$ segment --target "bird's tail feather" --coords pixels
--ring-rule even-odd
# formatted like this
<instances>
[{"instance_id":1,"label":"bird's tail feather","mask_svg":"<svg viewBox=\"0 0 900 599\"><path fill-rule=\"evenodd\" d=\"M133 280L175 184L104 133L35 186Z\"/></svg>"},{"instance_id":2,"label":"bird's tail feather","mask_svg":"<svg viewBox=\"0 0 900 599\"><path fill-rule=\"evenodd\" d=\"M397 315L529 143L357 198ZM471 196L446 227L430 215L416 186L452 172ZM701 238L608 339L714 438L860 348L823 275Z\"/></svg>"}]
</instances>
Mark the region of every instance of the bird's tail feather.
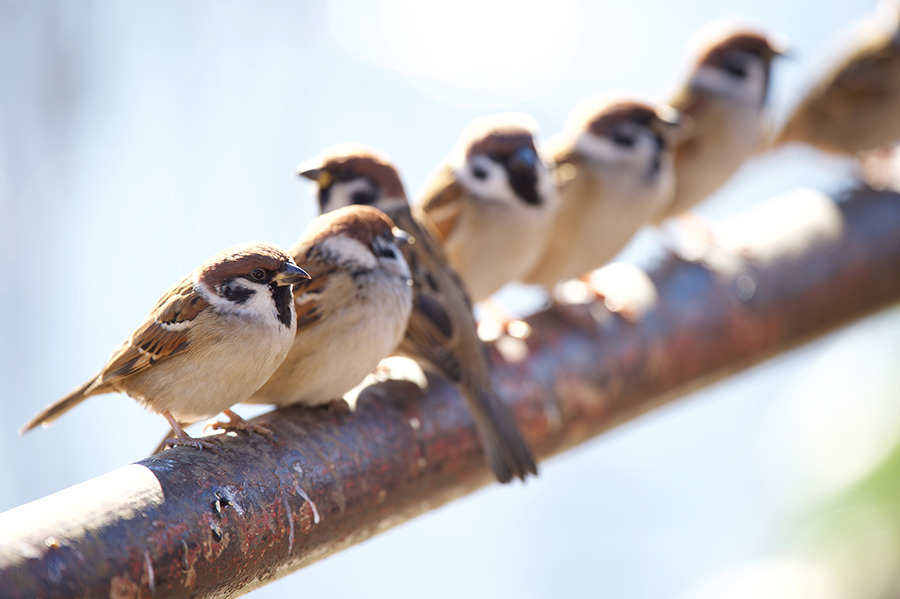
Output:
<instances>
[{"instance_id":1,"label":"bird's tail feather","mask_svg":"<svg viewBox=\"0 0 900 599\"><path fill-rule=\"evenodd\" d=\"M523 437L511 413L489 385L465 384L463 388L464 396L474 420L487 461L496 478L503 483L509 482L514 477L524 481L528 474L537 475L537 466L529 446Z\"/></svg>"},{"instance_id":2,"label":"bird's tail feather","mask_svg":"<svg viewBox=\"0 0 900 599\"><path fill-rule=\"evenodd\" d=\"M89 397L94 393L89 393L89 390L94 384L96 380L92 379L65 397L55 402L41 411L27 422L20 428L19 433L21 435L39 426L46 426L53 422L60 416Z\"/></svg>"}]
</instances>

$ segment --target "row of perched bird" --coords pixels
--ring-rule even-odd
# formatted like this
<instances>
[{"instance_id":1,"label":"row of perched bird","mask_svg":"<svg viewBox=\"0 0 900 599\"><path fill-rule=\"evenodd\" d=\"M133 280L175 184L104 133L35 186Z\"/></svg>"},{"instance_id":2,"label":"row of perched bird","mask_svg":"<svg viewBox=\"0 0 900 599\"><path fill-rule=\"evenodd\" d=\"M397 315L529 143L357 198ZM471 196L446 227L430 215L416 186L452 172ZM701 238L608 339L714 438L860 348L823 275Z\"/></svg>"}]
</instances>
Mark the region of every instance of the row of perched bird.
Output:
<instances>
[{"instance_id":1,"label":"row of perched bird","mask_svg":"<svg viewBox=\"0 0 900 599\"><path fill-rule=\"evenodd\" d=\"M175 434L169 445L216 447L216 438L188 436L182 426L223 413L231 420L213 426L271 435L271 431L241 418L230 409L238 402L315 406L341 398L390 354L405 355L457 385L473 416L486 459L497 479L504 482L538 472L530 448L491 385L484 345L477 335L471 300L483 301L511 280L550 287L598 268L614 256L643 224L656 224L691 208L721 186L766 139L763 119L772 62L784 49L769 36L754 30L729 28L707 38L680 93L660 106L627 97L597 97L575 108L562 133L540 147L535 140L535 123L525 115L495 115L474 120L426 186L420 201L411 207L396 167L376 150L353 144L336 145L297 170L317 184L320 215L288 252L267 244L243 244L216 254L170 289L94 378L26 423L23 432L52 420L93 394L124 392L167 419ZM900 30L895 14L892 23L882 23L800 103L775 143L804 142L830 152L853 154L878 148L900 137Z\"/></svg>"}]
</instances>

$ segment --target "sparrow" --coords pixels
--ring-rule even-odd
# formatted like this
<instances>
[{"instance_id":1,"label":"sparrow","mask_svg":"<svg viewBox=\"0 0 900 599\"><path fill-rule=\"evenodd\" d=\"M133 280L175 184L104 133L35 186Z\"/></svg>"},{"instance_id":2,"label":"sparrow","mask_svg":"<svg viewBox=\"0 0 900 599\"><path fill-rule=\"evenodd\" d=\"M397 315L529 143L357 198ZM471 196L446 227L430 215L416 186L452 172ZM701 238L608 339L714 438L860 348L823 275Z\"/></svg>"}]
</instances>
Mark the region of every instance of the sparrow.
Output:
<instances>
[{"instance_id":1,"label":"sparrow","mask_svg":"<svg viewBox=\"0 0 900 599\"><path fill-rule=\"evenodd\" d=\"M673 148L675 171L675 189L672 201L660 220L680 214L690 209L715 191L733 175L747 158L761 146L766 133L765 107L769 89L771 66L774 58L784 54L782 46L771 37L749 29L714 23L706 36L685 83L667 104L687 117L690 123L689 131L679 139Z\"/></svg>"},{"instance_id":2,"label":"sparrow","mask_svg":"<svg viewBox=\"0 0 900 599\"><path fill-rule=\"evenodd\" d=\"M146 319L131 336L114 350L110 359L97 375L65 397L46 408L26 423L20 431L20 435L40 425L45 426L90 396L114 392L126 393L149 410L165 417L176 437L170 444L203 448L215 447L213 440L189 437L182 426L225 412L236 429L252 426L229 409L244 400L266 382L287 354L294 339L297 323L290 285L310 278L282 249L264 243L247 243L231 247L211 257L168 290L157 302Z\"/></svg>"},{"instance_id":3,"label":"sparrow","mask_svg":"<svg viewBox=\"0 0 900 599\"><path fill-rule=\"evenodd\" d=\"M550 237L551 224L558 205L558 197L550 172L535 143L537 124L530 116L518 112L479 117L466 127L450 153L426 183L419 199L420 208L431 218L450 264L460 276L472 300L479 303L508 283L526 275L540 257ZM485 256L491 256L487 265Z\"/></svg>"},{"instance_id":4,"label":"sparrow","mask_svg":"<svg viewBox=\"0 0 900 599\"><path fill-rule=\"evenodd\" d=\"M313 278L293 284L293 301L297 315L296 335L286 358L267 382L245 401L283 406L297 404L312 406L326 404L341 397L375 369L379 361L391 354L403 338L412 307L413 295L409 267L399 248L408 243L409 235L398 229L384 213L370 206L350 205L320 216L313 220L289 252Z\"/></svg>"},{"instance_id":5,"label":"sparrow","mask_svg":"<svg viewBox=\"0 0 900 599\"><path fill-rule=\"evenodd\" d=\"M490 382L486 349L477 335L472 305L460 279L447 261L437 237L438 233L426 214L417 207L410 206L398 172L388 159L368 147L355 144L342 144L328 149L321 156L298 166L298 174L317 183L319 208L324 213L354 203L374 206L387 214L396 225L413 236L415 242L404 247L403 251L412 273L413 306L405 334L395 352L417 361L425 369L443 376L459 388L472 415L488 463L497 480L505 483L516 477L524 480L527 475L538 473L535 461L511 414L497 396Z\"/></svg>"},{"instance_id":6,"label":"sparrow","mask_svg":"<svg viewBox=\"0 0 900 599\"><path fill-rule=\"evenodd\" d=\"M894 7L894 15L876 13L854 24L850 39L845 38L842 55L797 105L776 138L775 145L794 143L805 143L827 153L853 156L863 152L877 150L900 139L900 15Z\"/></svg>"},{"instance_id":7,"label":"sparrow","mask_svg":"<svg viewBox=\"0 0 900 599\"><path fill-rule=\"evenodd\" d=\"M665 105L657 106L620 96L603 95L583 102L572 111L562 133L548 141L548 154L555 164L554 173L560 196L560 206L553 224L548 246L534 267L522 281L551 288L558 282L580 276L603 265L622 249L642 225L658 218L671 201L674 184L674 169L670 147L682 130L678 113Z\"/></svg>"}]
</instances>

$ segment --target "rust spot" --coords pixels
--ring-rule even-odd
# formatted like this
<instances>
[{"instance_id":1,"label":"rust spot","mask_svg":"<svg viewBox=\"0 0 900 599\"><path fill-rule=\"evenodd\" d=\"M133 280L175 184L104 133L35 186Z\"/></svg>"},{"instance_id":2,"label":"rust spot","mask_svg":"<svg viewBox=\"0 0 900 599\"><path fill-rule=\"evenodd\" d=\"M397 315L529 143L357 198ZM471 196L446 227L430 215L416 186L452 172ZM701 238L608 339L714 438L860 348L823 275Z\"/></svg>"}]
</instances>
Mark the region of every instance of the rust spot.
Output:
<instances>
[{"instance_id":1,"label":"rust spot","mask_svg":"<svg viewBox=\"0 0 900 599\"><path fill-rule=\"evenodd\" d=\"M140 587L127 576L114 576L110 582L110 590L109 595L110 599L131 599L140 597Z\"/></svg>"}]
</instances>

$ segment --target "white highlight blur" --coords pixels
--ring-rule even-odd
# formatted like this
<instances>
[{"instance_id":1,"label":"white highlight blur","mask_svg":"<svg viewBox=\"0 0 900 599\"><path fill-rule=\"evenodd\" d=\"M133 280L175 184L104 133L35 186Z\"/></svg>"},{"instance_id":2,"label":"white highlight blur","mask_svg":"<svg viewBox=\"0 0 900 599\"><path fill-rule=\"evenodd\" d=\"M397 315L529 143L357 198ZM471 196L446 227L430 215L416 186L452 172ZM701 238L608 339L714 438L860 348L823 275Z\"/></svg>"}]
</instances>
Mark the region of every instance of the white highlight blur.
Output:
<instances>
[{"instance_id":1,"label":"white highlight blur","mask_svg":"<svg viewBox=\"0 0 900 599\"><path fill-rule=\"evenodd\" d=\"M835 577L821 564L789 556L779 556L746 563L727 571L704 584L694 592L688 595L689 599L755 599L763 597L770 599L794 599L802 597L821 599L837 599L841 597Z\"/></svg>"},{"instance_id":2,"label":"white highlight blur","mask_svg":"<svg viewBox=\"0 0 900 599\"><path fill-rule=\"evenodd\" d=\"M828 243L839 238L844 228L843 216L835 203L830 197L818 190L807 188L801 188L771 199L761 202L735 216L723 219L716 226L716 242L724 249L744 255L752 255L754 259L763 262L776 259L783 259L785 255L800 254L811 245Z\"/></svg>"},{"instance_id":3,"label":"white highlight blur","mask_svg":"<svg viewBox=\"0 0 900 599\"><path fill-rule=\"evenodd\" d=\"M791 506L810 504L827 498L860 481L882 462L895 448L900 438L900 405L891 391L900 343L884 325L884 315L866 321L837 335L820 355L800 371L793 382L773 405L766 433L764 451L770 475L781 500Z\"/></svg>"},{"instance_id":4,"label":"white highlight blur","mask_svg":"<svg viewBox=\"0 0 900 599\"><path fill-rule=\"evenodd\" d=\"M444 3L419 2L414 0L380 0L371 4L355 0L335 0L329 4L329 18L333 35L362 57L376 64L420 78L425 82L435 80L462 87L492 90L504 90L537 83L555 74L573 58L580 33L580 14L578 3L573 0L460 0Z\"/></svg>"}]
</instances>

